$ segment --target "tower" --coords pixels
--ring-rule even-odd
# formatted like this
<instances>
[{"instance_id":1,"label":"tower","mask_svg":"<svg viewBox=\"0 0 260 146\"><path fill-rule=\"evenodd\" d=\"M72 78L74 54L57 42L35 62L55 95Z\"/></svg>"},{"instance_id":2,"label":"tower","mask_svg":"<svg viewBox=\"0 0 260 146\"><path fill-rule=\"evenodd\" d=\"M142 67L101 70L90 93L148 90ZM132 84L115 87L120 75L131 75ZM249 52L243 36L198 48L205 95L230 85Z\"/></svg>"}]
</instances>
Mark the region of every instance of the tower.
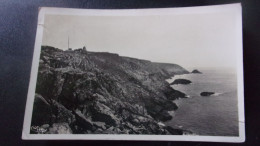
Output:
<instances>
[{"instance_id":1,"label":"tower","mask_svg":"<svg viewBox=\"0 0 260 146\"><path fill-rule=\"evenodd\" d=\"M69 49L69 35L68 37L68 51Z\"/></svg>"},{"instance_id":2,"label":"tower","mask_svg":"<svg viewBox=\"0 0 260 146\"><path fill-rule=\"evenodd\" d=\"M69 46L69 35L68 38L68 50L72 50Z\"/></svg>"}]
</instances>

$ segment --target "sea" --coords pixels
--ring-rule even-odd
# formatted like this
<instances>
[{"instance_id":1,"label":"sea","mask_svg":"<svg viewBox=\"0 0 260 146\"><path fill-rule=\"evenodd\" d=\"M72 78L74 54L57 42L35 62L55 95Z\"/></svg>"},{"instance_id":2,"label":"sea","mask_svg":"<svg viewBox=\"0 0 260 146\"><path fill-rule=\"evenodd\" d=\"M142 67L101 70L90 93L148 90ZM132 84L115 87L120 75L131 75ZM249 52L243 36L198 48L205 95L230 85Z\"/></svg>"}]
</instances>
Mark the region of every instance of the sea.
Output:
<instances>
[{"instance_id":1,"label":"sea","mask_svg":"<svg viewBox=\"0 0 260 146\"><path fill-rule=\"evenodd\" d=\"M237 80L236 71L229 69L205 69L201 70L202 74L191 74L177 75L167 80L170 83L177 79L188 79L193 83L186 85L172 85L171 87L184 93L190 97L188 98L181 98L177 100L173 101L177 104L179 108L175 111L169 113L173 115L173 119L165 123L167 125L178 128L183 129L190 131L195 135L212 136L238 136L239 132L238 123L238 109L237 86ZM200 92L215 92L215 94L208 97L204 97L200 96Z\"/></svg>"}]
</instances>

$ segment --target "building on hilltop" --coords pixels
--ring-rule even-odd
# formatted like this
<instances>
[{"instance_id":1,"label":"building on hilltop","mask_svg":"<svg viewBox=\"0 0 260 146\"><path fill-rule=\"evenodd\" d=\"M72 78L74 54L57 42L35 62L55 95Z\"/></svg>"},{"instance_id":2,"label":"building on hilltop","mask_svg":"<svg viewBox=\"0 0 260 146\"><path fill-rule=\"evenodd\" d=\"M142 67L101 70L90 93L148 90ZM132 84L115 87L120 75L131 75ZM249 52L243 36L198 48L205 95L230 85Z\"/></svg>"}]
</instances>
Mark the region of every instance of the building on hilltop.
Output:
<instances>
[{"instance_id":1,"label":"building on hilltop","mask_svg":"<svg viewBox=\"0 0 260 146\"><path fill-rule=\"evenodd\" d=\"M83 48L74 49L75 52L79 52L82 53L87 54L87 51L85 46L83 46Z\"/></svg>"},{"instance_id":2,"label":"building on hilltop","mask_svg":"<svg viewBox=\"0 0 260 146\"><path fill-rule=\"evenodd\" d=\"M83 48L82 52L86 54L87 54L87 50L85 46L83 46Z\"/></svg>"}]
</instances>

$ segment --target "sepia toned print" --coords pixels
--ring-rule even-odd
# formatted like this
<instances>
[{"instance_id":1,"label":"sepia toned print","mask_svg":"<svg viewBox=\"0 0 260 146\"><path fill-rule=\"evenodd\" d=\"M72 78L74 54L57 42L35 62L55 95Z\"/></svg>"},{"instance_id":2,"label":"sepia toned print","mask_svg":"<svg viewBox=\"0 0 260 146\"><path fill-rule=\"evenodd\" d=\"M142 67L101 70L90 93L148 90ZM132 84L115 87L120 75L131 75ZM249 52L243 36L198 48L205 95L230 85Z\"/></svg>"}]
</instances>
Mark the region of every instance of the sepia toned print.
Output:
<instances>
[{"instance_id":1,"label":"sepia toned print","mask_svg":"<svg viewBox=\"0 0 260 146\"><path fill-rule=\"evenodd\" d=\"M240 4L203 7L132 10L90 10L51 8L40 8L37 35L25 119L23 135L23 139L87 139L140 140L176 140L244 142L243 82L241 8Z\"/></svg>"}]
</instances>

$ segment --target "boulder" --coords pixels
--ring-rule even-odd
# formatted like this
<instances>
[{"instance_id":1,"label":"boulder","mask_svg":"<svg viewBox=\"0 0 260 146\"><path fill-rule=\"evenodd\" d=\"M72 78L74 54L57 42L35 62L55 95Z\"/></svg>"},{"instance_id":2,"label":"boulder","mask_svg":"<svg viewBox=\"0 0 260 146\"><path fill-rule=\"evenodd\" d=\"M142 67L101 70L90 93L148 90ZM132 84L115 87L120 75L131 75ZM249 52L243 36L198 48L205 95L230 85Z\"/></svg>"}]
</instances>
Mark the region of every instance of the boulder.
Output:
<instances>
[{"instance_id":1,"label":"boulder","mask_svg":"<svg viewBox=\"0 0 260 146\"><path fill-rule=\"evenodd\" d=\"M183 135L183 130L179 129L172 128L171 126L168 126L164 128L171 134L174 135Z\"/></svg>"},{"instance_id":2,"label":"boulder","mask_svg":"<svg viewBox=\"0 0 260 146\"><path fill-rule=\"evenodd\" d=\"M45 124L40 127L46 129L47 129L51 126L49 124Z\"/></svg>"},{"instance_id":3,"label":"boulder","mask_svg":"<svg viewBox=\"0 0 260 146\"><path fill-rule=\"evenodd\" d=\"M109 107L101 103L97 102L96 101L95 105L92 106L90 110L92 115L91 117L93 121L98 122L102 122L106 123L106 124L111 126L115 126L119 124L119 119L117 118Z\"/></svg>"},{"instance_id":4,"label":"boulder","mask_svg":"<svg viewBox=\"0 0 260 146\"><path fill-rule=\"evenodd\" d=\"M75 124L76 126L77 127L83 128L81 129L84 131L91 130L95 129L94 128L93 124L91 120L86 118L81 112L77 110L77 111L74 112L76 120ZM74 128L76 129L75 132L76 130L77 132L77 128Z\"/></svg>"},{"instance_id":5,"label":"boulder","mask_svg":"<svg viewBox=\"0 0 260 146\"><path fill-rule=\"evenodd\" d=\"M105 124L106 125L104 122L93 122L93 125L97 127L105 130L106 128Z\"/></svg>"},{"instance_id":6,"label":"boulder","mask_svg":"<svg viewBox=\"0 0 260 146\"><path fill-rule=\"evenodd\" d=\"M67 123L55 123L52 125L53 126L49 128L49 130L48 134L72 134L72 131Z\"/></svg>"}]
</instances>

